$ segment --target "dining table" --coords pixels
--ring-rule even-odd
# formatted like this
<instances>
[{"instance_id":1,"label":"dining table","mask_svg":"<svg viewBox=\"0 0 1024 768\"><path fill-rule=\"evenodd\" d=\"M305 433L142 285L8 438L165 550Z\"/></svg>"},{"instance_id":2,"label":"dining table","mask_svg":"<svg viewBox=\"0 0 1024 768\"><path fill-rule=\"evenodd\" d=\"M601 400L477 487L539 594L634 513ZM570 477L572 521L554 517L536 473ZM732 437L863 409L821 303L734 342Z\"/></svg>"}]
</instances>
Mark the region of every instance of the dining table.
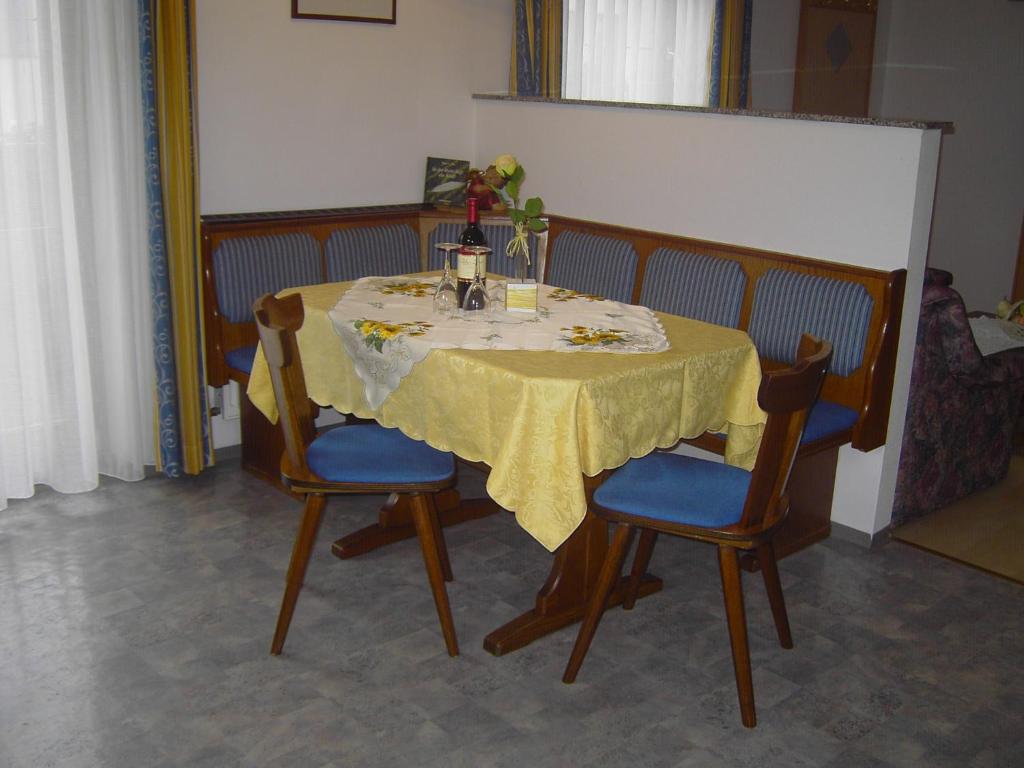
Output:
<instances>
[{"instance_id":1,"label":"dining table","mask_svg":"<svg viewBox=\"0 0 1024 768\"><path fill-rule=\"evenodd\" d=\"M453 492L439 500L443 526L502 510L513 513L519 526L553 554L551 569L532 606L485 637L484 649L499 656L580 619L608 548L608 522L591 512L592 494L606 476L630 460L710 431L726 434L725 461L748 470L753 466L766 418L756 401L762 375L757 350L744 331L644 309L664 336L660 351L614 352L600 344L581 352L568 343L565 349L435 347L406 368L383 397L372 393L365 372L343 343L339 310L346 293L360 282L314 284L282 291L279 295L301 293L306 319L296 335L309 397L315 403L361 419L371 419L487 470L486 499L463 499ZM377 523L334 542L334 554L346 559L415 534L401 496L392 496L382 509ZM546 318L586 313L599 298L540 284L538 288L538 314ZM253 405L274 422L277 418L276 402L262 349L257 350L247 391ZM483 340L505 332L511 314L501 309L464 315L461 321L480 325ZM421 290L423 327L442 320L432 314L431 289ZM662 588L661 579L646 574L639 593L644 597ZM610 318L621 317L623 306L611 301L603 308ZM614 605L623 599L626 579L622 579L609 601ZM432 286L438 273L425 273L408 278ZM384 296L376 306L386 315L389 297ZM489 281L500 286L501 276L491 275ZM399 293L408 306L409 293Z\"/></svg>"}]
</instances>

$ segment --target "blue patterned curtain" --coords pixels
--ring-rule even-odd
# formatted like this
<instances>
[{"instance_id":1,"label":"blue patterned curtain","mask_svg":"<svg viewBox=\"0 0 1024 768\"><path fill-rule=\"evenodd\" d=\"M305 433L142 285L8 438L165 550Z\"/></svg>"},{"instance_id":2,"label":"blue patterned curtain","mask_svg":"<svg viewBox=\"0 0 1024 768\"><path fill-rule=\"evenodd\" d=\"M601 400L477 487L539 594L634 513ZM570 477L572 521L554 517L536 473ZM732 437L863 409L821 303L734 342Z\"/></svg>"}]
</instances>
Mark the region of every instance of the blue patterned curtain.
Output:
<instances>
[{"instance_id":1,"label":"blue patterned curtain","mask_svg":"<svg viewBox=\"0 0 1024 768\"><path fill-rule=\"evenodd\" d=\"M562 0L513 0L515 10L513 47L510 76L510 93L517 95L555 97L560 96L561 81L562 25Z\"/></svg>"},{"instance_id":2,"label":"blue patterned curtain","mask_svg":"<svg viewBox=\"0 0 1024 768\"><path fill-rule=\"evenodd\" d=\"M178 477L185 473L194 474L212 462L202 355L185 364L184 368L198 371L199 377L192 377L195 384L186 395L194 412L198 410L201 416L191 430L199 437L190 441L193 447L191 460L183 448L182 393L178 359L180 352L175 336L174 300L165 217L164 178L162 170L159 103L161 98L157 88L158 45L154 10L159 0L138 0L141 74L148 210L150 281L153 317L154 362L156 371L157 468L170 477ZM195 316L195 324L201 322L198 305L182 309ZM191 50L185 55L191 69ZM187 26L189 4L185 4Z\"/></svg>"},{"instance_id":3,"label":"blue patterned curtain","mask_svg":"<svg viewBox=\"0 0 1024 768\"><path fill-rule=\"evenodd\" d=\"M708 107L745 108L749 106L749 79L753 0L717 0L714 21Z\"/></svg>"}]
</instances>

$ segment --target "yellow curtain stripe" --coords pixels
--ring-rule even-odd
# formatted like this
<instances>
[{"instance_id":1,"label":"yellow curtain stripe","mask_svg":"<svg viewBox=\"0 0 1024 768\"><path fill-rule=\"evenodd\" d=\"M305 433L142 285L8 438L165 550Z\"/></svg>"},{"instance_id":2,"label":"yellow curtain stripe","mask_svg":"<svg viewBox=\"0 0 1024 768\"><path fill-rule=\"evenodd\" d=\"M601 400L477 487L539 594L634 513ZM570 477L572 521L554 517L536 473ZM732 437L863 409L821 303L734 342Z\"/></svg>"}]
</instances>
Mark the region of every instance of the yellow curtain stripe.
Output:
<instances>
[{"instance_id":1,"label":"yellow curtain stripe","mask_svg":"<svg viewBox=\"0 0 1024 768\"><path fill-rule=\"evenodd\" d=\"M724 4L723 32L720 81L721 108L742 108L747 105L739 104L742 57L742 42L744 27L744 0L727 0Z\"/></svg>"},{"instance_id":2,"label":"yellow curtain stripe","mask_svg":"<svg viewBox=\"0 0 1024 768\"><path fill-rule=\"evenodd\" d=\"M543 79L542 84L542 95L558 98L561 94L561 62L562 40L562 0L544 0L542 38L543 43L542 56Z\"/></svg>"},{"instance_id":3,"label":"yellow curtain stripe","mask_svg":"<svg viewBox=\"0 0 1024 768\"><path fill-rule=\"evenodd\" d=\"M526 33L530 54L530 61L535 60L538 44L540 48L540 72L536 73L541 96L559 97L561 92L562 0L541 0L541 13L540 28L535 24L532 12L528 6L525 14ZM515 95L518 91L518 61L517 50L518 28L514 28L511 50L509 77L509 93ZM514 7L517 0L512 0Z\"/></svg>"},{"instance_id":4,"label":"yellow curtain stripe","mask_svg":"<svg viewBox=\"0 0 1024 768\"><path fill-rule=\"evenodd\" d=\"M156 2L155 7L157 58L156 81L160 130L160 149L168 264L171 293L183 468L186 473L195 474L204 468L203 423L206 417L201 408L200 388L205 385L200 376L199 358L202 327L196 311L198 305L196 250L198 226L197 208L194 184L195 172L190 97L188 54L191 43L187 30L185 4L176 2Z\"/></svg>"}]
</instances>

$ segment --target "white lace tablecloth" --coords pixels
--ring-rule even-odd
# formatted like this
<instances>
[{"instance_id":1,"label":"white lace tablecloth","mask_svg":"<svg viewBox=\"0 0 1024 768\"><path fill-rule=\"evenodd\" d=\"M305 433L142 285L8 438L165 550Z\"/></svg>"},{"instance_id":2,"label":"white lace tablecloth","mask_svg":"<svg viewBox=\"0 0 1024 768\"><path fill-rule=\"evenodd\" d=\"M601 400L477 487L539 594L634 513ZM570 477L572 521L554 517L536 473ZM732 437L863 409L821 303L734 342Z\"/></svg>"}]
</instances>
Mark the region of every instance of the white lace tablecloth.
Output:
<instances>
[{"instance_id":1,"label":"white lace tablecloth","mask_svg":"<svg viewBox=\"0 0 1024 768\"><path fill-rule=\"evenodd\" d=\"M508 313L501 309L464 313L449 318L433 314L432 305L437 276L364 277L355 283L328 314L364 385L367 404L376 410L409 372L435 348L444 348L622 353L657 353L670 348L664 330L652 310L540 284L537 313ZM489 287L493 294L500 294L500 286L490 280Z\"/></svg>"}]
</instances>

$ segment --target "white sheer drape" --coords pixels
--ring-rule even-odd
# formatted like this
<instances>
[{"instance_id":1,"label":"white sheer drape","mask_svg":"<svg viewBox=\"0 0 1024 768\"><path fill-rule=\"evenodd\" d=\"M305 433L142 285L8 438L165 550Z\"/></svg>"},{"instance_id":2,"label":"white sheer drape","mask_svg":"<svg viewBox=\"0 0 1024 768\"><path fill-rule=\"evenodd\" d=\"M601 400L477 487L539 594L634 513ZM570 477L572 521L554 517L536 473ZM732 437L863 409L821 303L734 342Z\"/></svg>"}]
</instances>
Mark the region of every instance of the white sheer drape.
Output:
<instances>
[{"instance_id":1,"label":"white sheer drape","mask_svg":"<svg viewBox=\"0 0 1024 768\"><path fill-rule=\"evenodd\" d=\"M136 2L132 0L0 0L0 510L10 499L32 496L34 484L46 484L63 493L96 488L99 474L140 480L145 464L153 464L153 373Z\"/></svg>"},{"instance_id":2,"label":"white sheer drape","mask_svg":"<svg viewBox=\"0 0 1024 768\"><path fill-rule=\"evenodd\" d=\"M715 0L565 0L563 43L563 97L568 98L703 106L707 104L709 63Z\"/></svg>"}]
</instances>

